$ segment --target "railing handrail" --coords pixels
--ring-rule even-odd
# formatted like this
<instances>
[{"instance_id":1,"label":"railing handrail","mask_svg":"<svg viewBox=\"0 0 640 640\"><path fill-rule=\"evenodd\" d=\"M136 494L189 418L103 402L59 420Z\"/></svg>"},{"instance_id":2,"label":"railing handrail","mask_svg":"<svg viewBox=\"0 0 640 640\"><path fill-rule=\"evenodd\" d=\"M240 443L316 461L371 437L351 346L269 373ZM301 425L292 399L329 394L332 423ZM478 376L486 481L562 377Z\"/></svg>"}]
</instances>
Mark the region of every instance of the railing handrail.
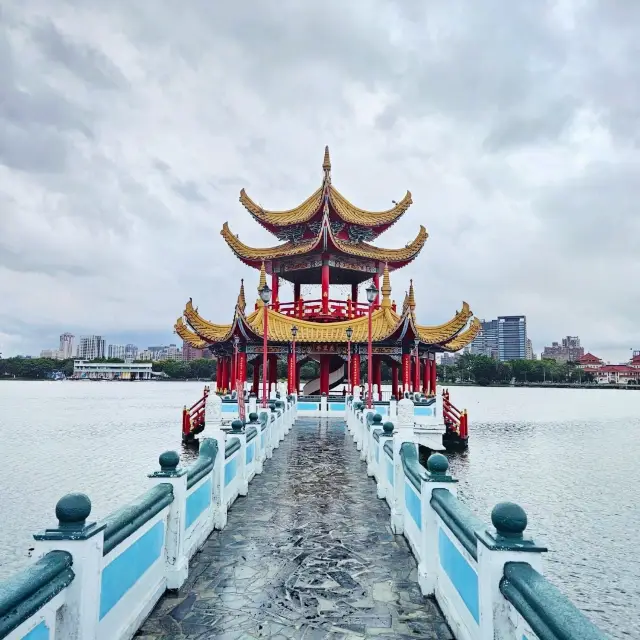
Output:
<instances>
[{"instance_id":1,"label":"railing handrail","mask_svg":"<svg viewBox=\"0 0 640 640\"><path fill-rule=\"evenodd\" d=\"M33 615L52 599L73 581L75 574L72 569L72 555L65 551L55 550L49 552L33 564L4 581L0 583L0 637L4 637Z\"/></svg>"},{"instance_id":2,"label":"railing handrail","mask_svg":"<svg viewBox=\"0 0 640 640\"><path fill-rule=\"evenodd\" d=\"M417 491L419 493L421 493L421 481L425 471L426 471L419 463L417 454L415 444L411 442L405 442L401 444L400 451L400 455L405 475Z\"/></svg>"},{"instance_id":3,"label":"railing handrail","mask_svg":"<svg viewBox=\"0 0 640 640\"><path fill-rule=\"evenodd\" d=\"M187 489L191 488L213 469L218 452L218 444L217 440L211 439L205 439L200 446L198 460L187 469Z\"/></svg>"},{"instance_id":4,"label":"railing handrail","mask_svg":"<svg viewBox=\"0 0 640 640\"><path fill-rule=\"evenodd\" d=\"M507 562L504 567L504 572L499 587L503 596L522 616L540 640L604 640L606 636L559 590L529 564L522 562Z\"/></svg>"},{"instance_id":5,"label":"railing handrail","mask_svg":"<svg viewBox=\"0 0 640 640\"><path fill-rule=\"evenodd\" d=\"M173 486L169 483L159 483L126 505L115 511L100 522L105 525L104 536L103 556L107 554L167 506L173 502Z\"/></svg>"},{"instance_id":6,"label":"railing handrail","mask_svg":"<svg viewBox=\"0 0 640 640\"><path fill-rule=\"evenodd\" d=\"M466 550L477 562L477 542L475 532L484 529L484 523L465 505L446 489L438 488L433 490L430 504Z\"/></svg>"}]
</instances>

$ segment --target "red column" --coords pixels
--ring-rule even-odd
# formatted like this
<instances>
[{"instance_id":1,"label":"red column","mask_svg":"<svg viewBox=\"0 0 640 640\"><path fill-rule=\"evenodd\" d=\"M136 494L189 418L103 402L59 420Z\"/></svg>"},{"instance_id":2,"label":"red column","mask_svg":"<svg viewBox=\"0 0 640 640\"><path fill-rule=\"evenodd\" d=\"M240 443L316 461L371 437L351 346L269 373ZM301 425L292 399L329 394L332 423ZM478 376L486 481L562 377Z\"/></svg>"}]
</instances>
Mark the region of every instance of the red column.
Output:
<instances>
[{"instance_id":1,"label":"red column","mask_svg":"<svg viewBox=\"0 0 640 640\"><path fill-rule=\"evenodd\" d=\"M414 392L420 392L420 360L416 357L414 360L414 367L415 371L414 372L415 376L414 381Z\"/></svg>"},{"instance_id":2,"label":"red column","mask_svg":"<svg viewBox=\"0 0 640 640\"><path fill-rule=\"evenodd\" d=\"M253 378L252 393L258 395L259 387L260 366L259 359L256 358L253 362Z\"/></svg>"},{"instance_id":3,"label":"red column","mask_svg":"<svg viewBox=\"0 0 640 640\"><path fill-rule=\"evenodd\" d=\"M216 389L219 390L221 389L222 371L221 357L220 359L219 355L216 359Z\"/></svg>"},{"instance_id":4,"label":"red column","mask_svg":"<svg viewBox=\"0 0 640 640\"><path fill-rule=\"evenodd\" d=\"M247 356L246 352L240 352L238 355L238 364L237 379L241 382L243 391L244 390L247 376Z\"/></svg>"},{"instance_id":5,"label":"red column","mask_svg":"<svg viewBox=\"0 0 640 640\"><path fill-rule=\"evenodd\" d=\"M279 305L279 278L276 273L272 273L272 295L273 307L277 312Z\"/></svg>"},{"instance_id":6,"label":"red column","mask_svg":"<svg viewBox=\"0 0 640 640\"><path fill-rule=\"evenodd\" d=\"M352 373L351 378L353 387L360 386L361 382L360 377L360 353L356 353L352 355L351 359Z\"/></svg>"},{"instance_id":7,"label":"red column","mask_svg":"<svg viewBox=\"0 0 640 640\"><path fill-rule=\"evenodd\" d=\"M295 366L295 393L297 394L299 393L300 385L300 372L302 364L301 362L297 362Z\"/></svg>"},{"instance_id":8,"label":"red column","mask_svg":"<svg viewBox=\"0 0 640 640\"><path fill-rule=\"evenodd\" d=\"M329 308L329 286L330 282L329 275L329 264L328 257L323 256L322 263L322 313L328 316Z\"/></svg>"},{"instance_id":9,"label":"red column","mask_svg":"<svg viewBox=\"0 0 640 640\"><path fill-rule=\"evenodd\" d=\"M288 358L288 364L287 373L288 371L287 380L287 385L288 393L290 394L294 392L295 381L296 371L296 367L293 353L289 351Z\"/></svg>"},{"instance_id":10,"label":"red column","mask_svg":"<svg viewBox=\"0 0 640 640\"><path fill-rule=\"evenodd\" d=\"M436 395L437 379L437 367L435 359L431 361L431 391L432 395Z\"/></svg>"},{"instance_id":11,"label":"red column","mask_svg":"<svg viewBox=\"0 0 640 640\"><path fill-rule=\"evenodd\" d=\"M358 284L354 282L351 286L351 296L352 302L356 303L358 299Z\"/></svg>"},{"instance_id":12,"label":"red column","mask_svg":"<svg viewBox=\"0 0 640 640\"><path fill-rule=\"evenodd\" d=\"M411 362L411 358L410 354L406 353L402 355L402 388L403 392L408 391L410 388Z\"/></svg>"},{"instance_id":13,"label":"red column","mask_svg":"<svg viewBox=\"0 0 640 640\"><path fill-rule=\"evenodd\" d=\"M328 396L329 390L329 381L330 359L330 355L320 355L320 393L326 393Z\"/></svg>"},{"instance_id":14,"label":"red column","mask_svg":"<svg viewBox=\"0 0 640 640\"><path fill-rule=\"evenodd\" d=\"M378 387L378 400L381 401L382 399L382 391L381 387L382 379L382 360L380 356L376 356L374 359L374 382Z\"/></svg>"},{"instance_id":15,"label":"red column","mask_svg":"<svg viewBox=\"0 0 640 640\"><path fill-rule=\"evenodd\" d=\"M392 373L392 394L395 395L398 393L398 385L399 387L398 380L398 363L394 360L391 365Z\"/></svg>"},{"instance_id":16,"label":"red column","mask_svg":"<svg viewBox=\"0 0 640 640\"><path fill-rule=\"evenodd\" d=\"M429 364L430 360L427 358L423 360L423 364L422 365L423 369L422 380L422 394L428 395L429 391L430 373Z\"/></svg>"},{"instance_id":17,"label":"red column","mask_svg":"<svg viewBox=\"0 0 640 640\"><path fill-rule=\"evenodd\" d=\"M234 351L233 355L230 358L231 362L230 363L230 378L229 389L234 390L236 386L237 374L236 367L237 359L239 358L239 354Z\"/></svg>"}]
</instances>

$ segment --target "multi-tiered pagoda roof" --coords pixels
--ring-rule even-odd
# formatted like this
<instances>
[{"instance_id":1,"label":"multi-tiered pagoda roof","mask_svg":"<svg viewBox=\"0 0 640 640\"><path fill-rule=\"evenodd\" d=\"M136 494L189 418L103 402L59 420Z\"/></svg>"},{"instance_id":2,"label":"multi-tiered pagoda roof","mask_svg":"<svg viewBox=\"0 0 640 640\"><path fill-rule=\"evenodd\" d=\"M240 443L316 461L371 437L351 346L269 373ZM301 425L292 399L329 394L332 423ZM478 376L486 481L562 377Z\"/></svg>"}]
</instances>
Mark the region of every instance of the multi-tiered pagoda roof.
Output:
<instances>
[{"instance_id":1,"label":"multi-tiered pagoda roof","mask_svg":"<svg viewBox=\"0 0 640 640\"><path fill-rule=\"evenodd\" d=\"M324 157L322 185L298 207L285 211L265 210L254 202L243 189L239 201L261 225L281 240L281 244L265 248L250 247L239 240L225 222L221 234L235 255L246 264L260 270L259 291L266 282L266 274L292 282L299 292L299 284L319 284L323 268L331 267L331 284L352 284L355 298L358 283L382 276L381 297L372 314L373 342L392 344L415 340L431 351L457 351L471 342L481 328L466 302L450 321L435 327L417 324L415 294L411 283L400 312L391 298L390 272L411 262L423 247L429 234L422 225L416 237L403 248L385 249L370 244L403 215L412 203L410 191L391 209L378 212L365 211L351 204L332 184L329 151L327 147ZM331 315L324 313L313 314L296 299L289 309L278 302L276 290L274 304L268 310L268 341L275 343L288 343L291 339L291 328L297 327L297 343L347 343L345 330L349 327L353 330L352 343L366 343L368 336L368 317L354 300L333 305ZM262 341L264 316L263 304L259 296L252 311L247 311L244 288L242 284L232 321L228 324L215 324L203 318L190 300L175 327L177 333L193 347L202 348L228 344L236 335L245 343Z\"/></svg>"}]
</instances>

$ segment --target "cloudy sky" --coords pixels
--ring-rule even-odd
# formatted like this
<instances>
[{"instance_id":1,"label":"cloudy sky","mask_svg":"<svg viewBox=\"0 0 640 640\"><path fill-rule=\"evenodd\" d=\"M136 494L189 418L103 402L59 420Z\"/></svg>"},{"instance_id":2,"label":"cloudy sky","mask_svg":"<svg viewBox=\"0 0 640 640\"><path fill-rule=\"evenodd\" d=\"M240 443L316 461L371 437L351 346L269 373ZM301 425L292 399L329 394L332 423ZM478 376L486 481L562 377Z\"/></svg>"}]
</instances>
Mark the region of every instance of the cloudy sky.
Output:
<instances>
[{"instance_id":1,"label":"cloudy sky","mask_svg":"<svg viewBox=\"0 0 640 640\"><path fill-rule=\"evenodd\" d=\"M525 313L535 351L567 334L578 334L588 349L612 361L628 357L630 348L640 348L639 302L640 258L638 250L640 71L640 3L623 0L485 0L251 1L242 3L153 1L7 0L0 3L0 350L4 355L33 354L55 345L61 331L104 334L109 342L135 341L142 346L176 341L171 330L189 295L211 321L229 321L241 277L245 277L249 300L253 300L258 275L234 258L218 233L225 220L249 245L273 244L273 238L252 221L237 200L242 186L263 206L273 209L294 207L320 185L324 144L331 146L334 183L355 205L382 210L411 189L415 205L378 243L390 247L403 246L423 223L431 235L419 259L391 279L395 297L401 300L409 278L414 278L420 322L435 324L448 320L465 299L480 318Z\"/></svg>"}]
</instances>

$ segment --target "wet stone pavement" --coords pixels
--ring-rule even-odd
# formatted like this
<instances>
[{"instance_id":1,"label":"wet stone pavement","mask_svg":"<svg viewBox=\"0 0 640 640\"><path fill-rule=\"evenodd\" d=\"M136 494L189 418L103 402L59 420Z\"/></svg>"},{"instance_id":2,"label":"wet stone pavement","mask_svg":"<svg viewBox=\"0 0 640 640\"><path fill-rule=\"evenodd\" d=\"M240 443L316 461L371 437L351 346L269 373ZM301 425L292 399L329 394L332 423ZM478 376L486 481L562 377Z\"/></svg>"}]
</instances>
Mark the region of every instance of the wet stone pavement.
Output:
<instances>
[{"instance_id":1,"label":"wet stone pavement","mask_svg":"<svg viewBox=\"0 0 640 640\"><path fill-rule=\"evenodd\" d=\"M422 596L417 584L417 564L403 536L393 536L389 524L389 510L385 501L377 499L374 481L366 476L366 469L342 420L300 419L264 466L264 471L250 483L248 497L238 498L229 511L228 523L224 531L215 531L191 561L189 578L178 594L164 596L136 636L140 640L164 640L186 638L229 640L259 638L280 639L431 638L445 640L453 638L435 601Z\"/></svg>"}]
</instances>

